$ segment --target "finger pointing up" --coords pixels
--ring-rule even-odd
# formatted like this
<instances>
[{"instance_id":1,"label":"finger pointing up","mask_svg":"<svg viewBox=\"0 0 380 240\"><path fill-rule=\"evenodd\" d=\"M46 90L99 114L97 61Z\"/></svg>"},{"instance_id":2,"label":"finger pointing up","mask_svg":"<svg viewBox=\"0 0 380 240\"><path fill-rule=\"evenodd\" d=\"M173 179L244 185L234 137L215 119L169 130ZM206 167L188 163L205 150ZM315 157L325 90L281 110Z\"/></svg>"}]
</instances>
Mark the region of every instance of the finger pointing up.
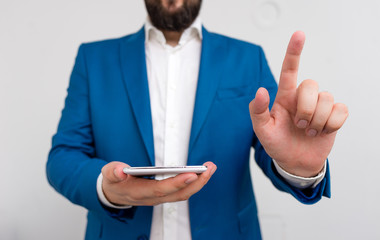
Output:
<instances>
[{"instance_id":1,"label":"finger pointing up","mask_svg":"<svg viewBox=\"0 0 380 240\"><path fill-rule=\"evenodd\" d=\"M297 84L297 78L298 70L300 59L301 54L305 40L305 34L301 31L296 31L292 36L288 45L287 51L283 63L280 77L279 86L279 95L282 91L286 91L296 90Z\"/></svg>"}]
</instances>

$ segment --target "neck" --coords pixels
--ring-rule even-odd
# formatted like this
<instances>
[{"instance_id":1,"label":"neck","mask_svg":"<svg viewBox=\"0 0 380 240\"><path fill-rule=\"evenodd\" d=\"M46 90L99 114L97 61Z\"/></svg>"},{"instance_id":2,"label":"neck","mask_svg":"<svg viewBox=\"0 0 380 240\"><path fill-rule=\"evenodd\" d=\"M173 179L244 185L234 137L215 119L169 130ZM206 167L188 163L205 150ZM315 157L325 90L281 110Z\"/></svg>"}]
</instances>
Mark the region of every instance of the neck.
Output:
<instances>
[{"instance_id":1,"label":"neck","mask_svg":"<svg viewBox=\"0 0 380 240\"><path fill-rule=\"evenodd\" d=\"M180 38L183 32L184 31L179 32L173 31L168 31L164 30L166 31L162 31L165 37L166 41L167 44L174 47L178 45Z\"/></svg>"}]
</instances>

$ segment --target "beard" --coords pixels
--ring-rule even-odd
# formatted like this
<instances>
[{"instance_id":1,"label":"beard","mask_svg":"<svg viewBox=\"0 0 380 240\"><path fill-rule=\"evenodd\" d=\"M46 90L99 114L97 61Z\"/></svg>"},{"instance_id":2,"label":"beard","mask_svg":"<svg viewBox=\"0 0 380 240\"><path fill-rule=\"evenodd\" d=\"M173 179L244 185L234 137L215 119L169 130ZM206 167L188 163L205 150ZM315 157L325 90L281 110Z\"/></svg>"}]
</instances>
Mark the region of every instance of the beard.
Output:
<instances>
[{"instance_id":1,"label":"beard","mask_svg":"<svg viewBox=\"0 0 380 240\"><path fill-rule=\"evenodd\" d=\"M167 9L162 5L161 0L145 0L145 3L148 14L153 25L157 28L161 30L168 31L182 32L192 24L198 15L201 7L202 0L185 0L182 6L176 9L172 10ZM175 4L175 1L169 1L168 8Z\"/></svg>"}]
</instances>

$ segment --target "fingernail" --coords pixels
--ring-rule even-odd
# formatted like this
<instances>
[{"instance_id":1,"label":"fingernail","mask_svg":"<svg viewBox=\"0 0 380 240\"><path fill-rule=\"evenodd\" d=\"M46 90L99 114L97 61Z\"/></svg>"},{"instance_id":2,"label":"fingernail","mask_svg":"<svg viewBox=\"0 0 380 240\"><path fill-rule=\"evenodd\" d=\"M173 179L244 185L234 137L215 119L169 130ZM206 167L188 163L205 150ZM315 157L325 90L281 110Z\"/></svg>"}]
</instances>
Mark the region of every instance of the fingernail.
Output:
<instances>
[{"instance_id":1,"label":"fingernail","mask_svg":"<svg viewBox=\"0 0 380 240\"><path fill-rule=\"evenodd\" d=\"M196 181L198 177L195 175L190 176L188 179L185 180L185 184L189 184L195 181L195 179Z\"/></svg>"},{"instance_id":2,"label":"fingernail","mask_svg":"<svg viewBox=\"0 0 380 240\"><path fill-rule=\"evenodd\" d=\"M310 137L315 137L317 135L318 131L314 129L310 129L307 131L307 135Z\"/></svg>"},{"instance_id":3,"label":"fingernail","mask_svg":"<svg viewBox=\"0 0 380 240\"><path fill-rule=\"evenodd\" d=\"M308 123L308 121L306 120L299 120L297 124L297 127L303 129L305 129L307 127Z\"/></svg>"}]
</instances>

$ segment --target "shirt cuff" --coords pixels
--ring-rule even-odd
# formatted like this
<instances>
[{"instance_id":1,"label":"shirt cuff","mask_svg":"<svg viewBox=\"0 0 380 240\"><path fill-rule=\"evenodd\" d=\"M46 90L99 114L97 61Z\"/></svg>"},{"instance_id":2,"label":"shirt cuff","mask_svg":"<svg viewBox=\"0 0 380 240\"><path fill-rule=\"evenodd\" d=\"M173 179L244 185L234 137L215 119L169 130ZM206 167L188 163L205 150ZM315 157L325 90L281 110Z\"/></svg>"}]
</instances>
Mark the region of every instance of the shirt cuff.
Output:
<instances>
[{"instance_id":1,"label":"shirt cuff","mask_svg":"<svg viewBox=\"0 0 380 240\"><path fill-rule=\"evenodd\" d=\"M98 197L101 203L106 206L111 208L118 209L128 209L132 207L128 205L122 206L115 205L108 201L104 194L102 186L103 178L102 173L100 173L97 180L97 191Z\"/></svg>"},{"instance_id":2,"label":"shirt cuff","mask_svg":"<svg viewBox=\"0 0 380 240\"><path fill-rule=\"evenodd\" d=\"M315 188L323 179L326 173L326 167L327 161L325 161L324 167L318 175L314 177L308 178L298 176L291 174L287 172L279 166L275 160L273 158L273 162L276 169L279 174L292 186L301 189L305 189L311 187L311 188Z\"/></svg>"}]
</instances>

